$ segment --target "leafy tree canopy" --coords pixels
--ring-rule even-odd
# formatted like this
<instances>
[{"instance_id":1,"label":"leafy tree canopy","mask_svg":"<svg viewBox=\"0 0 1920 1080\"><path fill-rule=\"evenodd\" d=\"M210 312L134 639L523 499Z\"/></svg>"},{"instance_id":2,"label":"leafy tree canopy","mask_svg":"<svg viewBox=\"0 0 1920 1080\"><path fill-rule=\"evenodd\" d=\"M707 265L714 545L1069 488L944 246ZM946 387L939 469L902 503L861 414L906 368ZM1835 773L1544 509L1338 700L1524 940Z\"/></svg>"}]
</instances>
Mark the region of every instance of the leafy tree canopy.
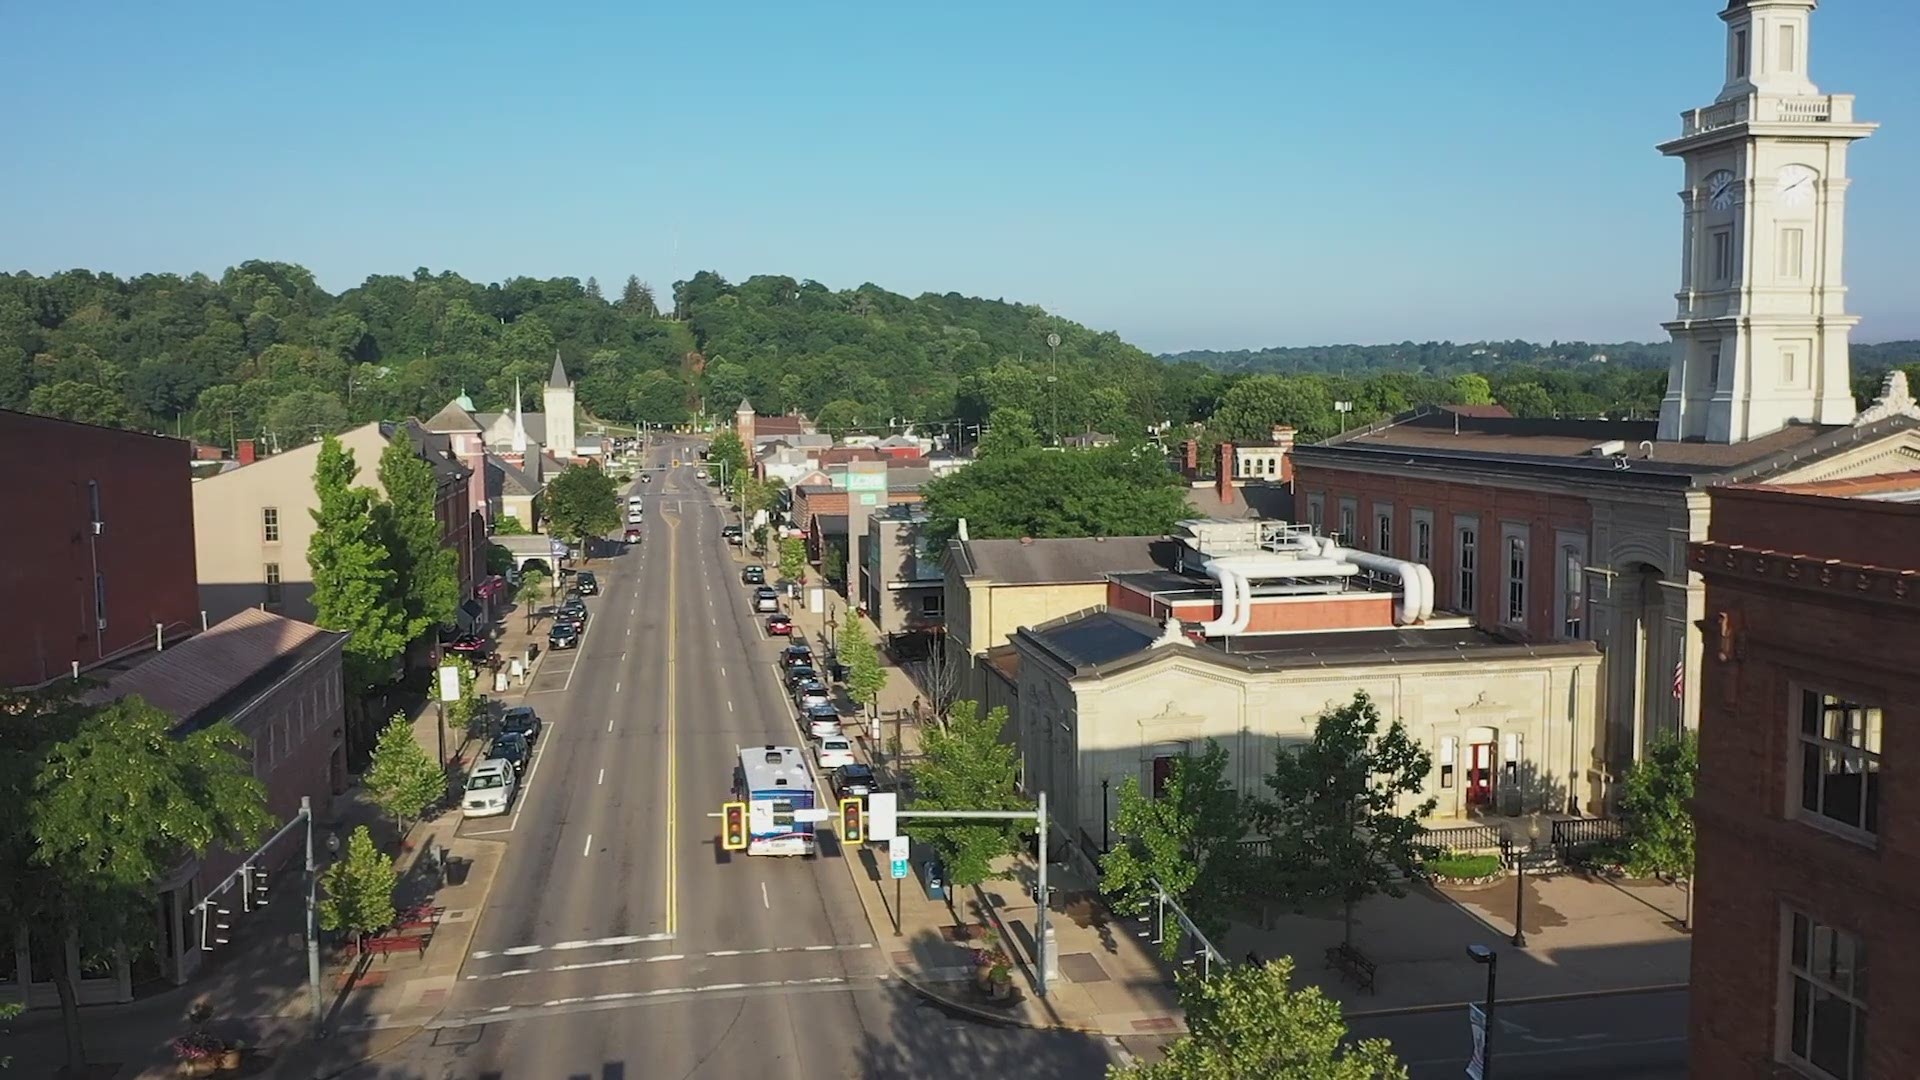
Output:
<instances>
[{"instance_id":1,"label":"leafy tree canopy","mask_svg":"<svg viewBox=\"0 0 1920 1080\"><path fill-rule=\"evenodd\" d=\"M954 536L959 518L966 518L970 535L977 538L1120 536L1162 535L1191 513L1184 483L1166 467L1161 454L1124 445L1092 450L1020 450L987 456L969 467L928 483L925 490L930 540L941 545Z\"/></svg>"},{"instance_id":2,"label":"leafy tree canopy","mask_svg":"<svg viewBox=\"0 0 1920 1080\"><path fill-rule=\"evenodd\" d=\"M1230 906L1240 894L1243 859L1241 846L1252 821L1227 775L1228 754L1210 738L1202 755L1177 757L1165 792L1157 799L1142 792L1137 776L1122 781L1115 827L1122 841L1103 857L1102 889L1139 912L1152 900L1156 881L1174 897L1203 933L1216 940L1225 929ZM1162 951L1169 961L1178 954L1180 935L1166 934Z\"/></svg>"},{"instance_id":3,"label":"leafy tree canopy","mask_svg":"<svg viewBox=\"0 0 1920 1080\"><path fill-rule=\"evenodd\" d=\"M416 739L411 723L404 713L396 713L378 736L364 780L374 803L403 824L418 820L425 810L446 796L449 785L446 774Z\"/></svg>"},{"instance_id":4,"label":"leafy tree canopy","mask_svg":"<svg viewBox=\"0 0 1920 1080\"><path fill-rule=\"evenodd\" d=\"M620 507L615 480L595 463L569 467L549 482L544 494L544 509L550 532L587 550L586 539L611 533L620 524Z\"/></svg>"},{"instance_id":5,"label":"leafy tree canopy","mask_svg":"<svg viewBox=\"0 0 1920 1080\"><path fill-rule=\"evenodd\" d=\"M361 824L350 835L343 857L328 867L320 880L324 895L319 904L318 915L322 929L348 931L357 937L376 931L393 923L397 915L392 900L399 881L393 859L377 848L367 826Z\"/></svg>"},{"instance_id":6,"label":"leafy tree canopy","mask_svg":"<svg viewBox=\"0 0 1920 1080\"><path fill-rule=\"evenodd\" d=\"M955 702L945 726L929 728L923 734L922 759L911 766L917 794L913 808L923 810L1032 810L1032 805L1017 791L1017 748L998 738L1007 721L1007 709L998 706L982 717L974 701ZM915 821L915 834L924 837L942 853L950 882L962 887L981 883L990 875L992 861L1017 850L1020 835L1032 835L1031 824L976 821L941 823L936 818Z\"/></svg>"},{"instance_id":7,"label":"leafy tree canopy","mask_svg":"<svg viewBox=\"0 0 1920 1080\"><path fill-rule=\"evenodd\" d=\"M379 519L383 537L404 603L407 640L415 640L434 626L452 624L460 598L457 553L442 545L439 524L435 514L438 492L432 466L418 455L410 439L401 433L383 450L377 471L386 495Z\"/></svg>"},{"instance_id":8,"label":"leafy tree canopy","mask_svg":"<svg viewBox=\"0 0 1920 1080\"><path fill-rule=\"evenodd\" d=\"M1624 779L1619 809L1629 867L1637 872L1657 874L1672 878L1692 878L1695 844L1692 804L1698 770L1697 742L1691 731L1678 735L1664 735L1652 742L1641 759L1631 765Z\"/></svg>"},{"instance_id":9,"label":"leafy tree canopy","mask_svg":"<svg viewBox=\"0 0 1920 1080\"><path fill-rule=\"evenodd\" d=\"M317 461L314 482L319 506L310 512L317 524L306 554L314 583L315 623L321 627L350 632L344 650L347 680L359 691L382 683L414 635L409 633L407 603L388 538L378 517L382 512L378 493L369 487L353 484L359 470L353 455L331 434L325 436Z\"/></svg>"}]
</instances>

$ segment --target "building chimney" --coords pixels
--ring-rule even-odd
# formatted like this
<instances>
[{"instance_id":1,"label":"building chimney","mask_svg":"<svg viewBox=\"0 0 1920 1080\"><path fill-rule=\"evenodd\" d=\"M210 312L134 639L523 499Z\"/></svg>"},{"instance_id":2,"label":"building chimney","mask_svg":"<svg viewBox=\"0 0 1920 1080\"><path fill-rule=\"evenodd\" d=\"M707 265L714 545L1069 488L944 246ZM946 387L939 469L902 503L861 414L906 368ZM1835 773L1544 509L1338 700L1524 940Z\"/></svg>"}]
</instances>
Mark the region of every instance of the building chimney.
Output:
<instances>
[{"instance_id":1,"label":"building chimney","mask_svg":"<svg viewBox=\"0 0 1920 1080\"><path fill-rule=\"evenodd\" d=\"M1224 504L1232 504L1235 500L1235 488L1234 475L1236 458L1234 443L1224 441L1219 444L1215 486L1219 500Z\"/></svg>"},{"instance_id":2,"label":"building chimney","mask_svg":"<svg viewBox=\"0 0 1920 1080\"><path fill-rule=\"evenodd\" d=\"M255 441L251 439L237 440L235 447L235 459L240 466L249 465L256 461Z\"/></svg>"},{"instance_id":3,"label":"building chimney","mask_svg":"<svg viewBox=\"0 0 1920 1080\"><path fill-rule=\"evenodd\" d=\"M1198 441L1194 439L1187 439L1184 444L1184 458L1183 473L1190 480L1198 476Z\"/></svg>"},{"instance_id":4,"label":"building chimney","mask_svg":"<svg viewBox=\"0 0 1920 1080\"><path fill-rule=\"evenodd\" d=\"M1274 446L1278 449L1281 458L1278 474L1281 483L1292 483L1292 465L1291 456L1296 437L1296 430L1289 426L1280 425L1274 427L1272 434Z\"/></svg>"}]
</instances>

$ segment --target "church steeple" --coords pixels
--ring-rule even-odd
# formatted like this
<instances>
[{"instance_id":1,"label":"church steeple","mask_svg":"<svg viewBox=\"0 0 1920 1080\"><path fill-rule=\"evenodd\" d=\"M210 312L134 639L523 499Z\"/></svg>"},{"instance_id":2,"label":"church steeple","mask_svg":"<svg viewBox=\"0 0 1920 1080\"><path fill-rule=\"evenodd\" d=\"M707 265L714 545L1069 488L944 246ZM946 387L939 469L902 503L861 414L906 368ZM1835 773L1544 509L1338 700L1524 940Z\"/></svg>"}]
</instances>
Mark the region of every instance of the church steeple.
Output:
<instances>
[{"instance_id":1,"label":"church steeple","mask_svg":"<svg viewBox=\"0 0 1920 1080\"><path fill-rule=\"evenodd\" d=\"M516 377L515 386L513 424L511 447L514 452L524 456L527 450L527 442L522 401L520 380Z\"/></svg>"},{"instance_id":2,"label":"church steeple","mask_svg":"<svg viewBox=\"0 0 1920 1080\"><path fill-rule=\"evenodd\" d=\"M560 350L556 349L554 360L547 385L551 388L562 389L570 387L570 380L561 360Z\"/></svg>"}]
</instances>

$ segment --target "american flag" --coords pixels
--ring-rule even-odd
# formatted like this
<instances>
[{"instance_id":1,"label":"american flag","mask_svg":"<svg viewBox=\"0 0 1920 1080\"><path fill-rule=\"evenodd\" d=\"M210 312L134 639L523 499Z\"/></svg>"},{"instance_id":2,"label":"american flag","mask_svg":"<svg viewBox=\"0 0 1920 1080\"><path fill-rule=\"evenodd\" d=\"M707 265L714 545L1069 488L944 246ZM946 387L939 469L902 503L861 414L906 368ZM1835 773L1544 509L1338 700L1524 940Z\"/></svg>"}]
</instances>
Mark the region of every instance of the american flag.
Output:
<instances>
[{"instance_id":1,"label":"american flag","mask_svg":"<svg viewBox=\"0 0 1920 1080\"><path fill-rule=\"evenodd\" d=\"M1684 675L1684 660L1676 661L1671 682L1672 695L1675 700L1683 699L1685 682Z\"/></svg>"}]
</instances>

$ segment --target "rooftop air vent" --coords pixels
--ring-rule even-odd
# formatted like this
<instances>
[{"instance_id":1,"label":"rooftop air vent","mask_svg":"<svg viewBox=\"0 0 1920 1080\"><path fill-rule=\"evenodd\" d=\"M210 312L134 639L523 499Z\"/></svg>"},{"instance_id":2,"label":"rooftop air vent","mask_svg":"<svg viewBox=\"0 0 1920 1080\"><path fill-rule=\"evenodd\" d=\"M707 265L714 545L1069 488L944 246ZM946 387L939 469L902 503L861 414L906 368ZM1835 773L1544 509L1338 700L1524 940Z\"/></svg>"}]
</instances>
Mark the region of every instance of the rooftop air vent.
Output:
<instances>
[{"instance_id":1,"label":"rooftop air vent","mask_svg":"<svg viewBox=\"0 0 1920 1080\"><path fill-rule=\"evenodd\" d=\"M1601 457L1621 455L1626 452L1627 444L1621 440L1610 440L1590 446L1588 453L1592 456Z\"/></svg>"}]
</instances>

